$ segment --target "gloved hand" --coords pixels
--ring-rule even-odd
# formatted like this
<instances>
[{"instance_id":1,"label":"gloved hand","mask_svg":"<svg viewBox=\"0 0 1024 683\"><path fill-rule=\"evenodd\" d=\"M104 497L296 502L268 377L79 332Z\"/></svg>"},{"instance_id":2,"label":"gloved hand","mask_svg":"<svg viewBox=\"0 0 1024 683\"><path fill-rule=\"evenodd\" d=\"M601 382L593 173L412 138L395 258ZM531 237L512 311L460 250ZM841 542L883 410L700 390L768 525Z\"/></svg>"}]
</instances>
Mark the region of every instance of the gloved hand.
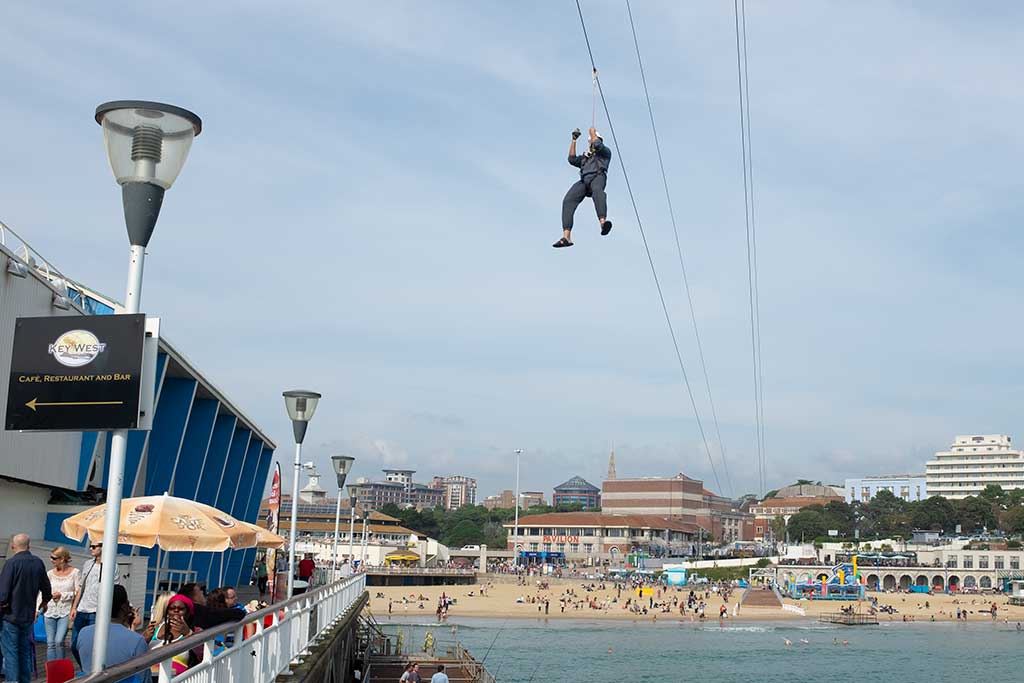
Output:
<instances>
[{"instance_id":1,"label":"gloved hand","mask_svg":"<svg viewBox=\"0 0 1024 683\"><path fill-rule=\"evenodd\" d=\"M576 140L581 136L581 132L579 128L577 128L572 131L572 140Z\"/></svg>"}]
</instances>

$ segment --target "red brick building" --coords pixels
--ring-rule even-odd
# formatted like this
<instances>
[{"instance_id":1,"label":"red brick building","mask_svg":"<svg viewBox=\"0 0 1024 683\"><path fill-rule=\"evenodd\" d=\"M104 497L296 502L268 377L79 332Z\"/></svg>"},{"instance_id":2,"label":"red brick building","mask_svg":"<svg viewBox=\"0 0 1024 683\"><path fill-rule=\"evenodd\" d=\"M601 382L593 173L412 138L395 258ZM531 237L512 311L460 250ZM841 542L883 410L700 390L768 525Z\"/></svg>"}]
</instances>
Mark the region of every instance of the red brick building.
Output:
<instances>
[{"instance_id":1,"label":"red brick building","mask_svg":"<svg viewBox=\"0 0 1024 683\"><path fill-rule=\"evenodd\" d=\"M615 514L628 514L653 515L675 519L699 527L712 539L725 541L752 540L753 517L740 509L737 502L707 490L701 480L696 480L681 473L673 477L624 478L608 479L603 482L601 498L603 511Z\"/></svg>"}]
</instances>

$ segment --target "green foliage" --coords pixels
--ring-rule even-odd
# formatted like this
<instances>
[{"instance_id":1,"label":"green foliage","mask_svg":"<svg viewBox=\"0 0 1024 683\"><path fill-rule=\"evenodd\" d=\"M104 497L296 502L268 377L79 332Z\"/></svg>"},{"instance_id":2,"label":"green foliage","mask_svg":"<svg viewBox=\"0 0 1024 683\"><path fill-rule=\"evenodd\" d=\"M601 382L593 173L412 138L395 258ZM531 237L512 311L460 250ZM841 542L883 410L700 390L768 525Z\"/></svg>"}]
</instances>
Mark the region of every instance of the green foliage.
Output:
<instances>
[{"instance_id":1,"label":"green foliage","mask_svg":"<svg viewBox=\"0 0 1024 683\"><path fill-rule=\"evenodd\" d=\"M792 542L799 542L816 538L827 534L826 518L820 506L809 506L791 516L787 525L787 531Z\"/></svg>"},{"instance_id":2,"label":"green foliage","mask_svg":"<svg viewBox=\"0 0 1024 683\"><path fill-rule=\"evenodd\" d=\"M465 506L457 510L450 511L439 508L418 511L414 509L401 509L394 505L390 504L381 508L381 512L399 519L404 527L437 539L447 546L456 548L468 545L477 545L486 544L489 548L504 549L507 545L507 534L503 524L513 521L515 509L500 509L488 510L481 506ZM557 511L571 511L579 506L559 506ZM540 511L535 507L531 507L529 513ZM544 511L554 511L548 505ZM521 509L520 518L524 514Z\"/></svg>"},{"instance_id":3,"label":"green foliage","mask_svg":"<svg viewBox=\"0 0 1024 683\"><path fill-rule=\"evenodd\" d=\"M1002 517L1001 528L1008 533L1020 535L1024 535L1024 506L1018 505L1004 513Z\"/></svg>"},{"instance_id":4,"label":"green foliage","mask_svg":"<svg viewBox=\"0 0 1024 683\"><path fill-rule=\"evenodd\" d=\"M749 567L743 566L738 567L718 567L695 569L691 570L690 575L704 577L712 581L729 581L741 579L747 579L749 575Z\"/></svg>"}]
</instances>

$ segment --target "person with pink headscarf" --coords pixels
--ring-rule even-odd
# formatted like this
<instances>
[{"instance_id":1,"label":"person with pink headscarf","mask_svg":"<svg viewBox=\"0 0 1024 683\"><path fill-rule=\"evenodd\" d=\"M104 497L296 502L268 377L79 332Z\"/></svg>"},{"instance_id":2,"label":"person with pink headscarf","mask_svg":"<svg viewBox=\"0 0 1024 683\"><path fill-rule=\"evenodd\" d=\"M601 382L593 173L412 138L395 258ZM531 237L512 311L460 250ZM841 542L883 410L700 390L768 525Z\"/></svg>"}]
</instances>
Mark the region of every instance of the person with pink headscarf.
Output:
<instances>
[{"instance_id":1,"label":"person with pink headscarf","mask_svg":"<svg viewBox=\"0 0 1024 683\"><path fill-rule=\"evenodd\" d=\"M168 601L163 622L154 629L149 646L151 650L182 640L202 630L195 626L195 605L191 599L183 595L177 594ZM178 675L202 660L202 647L201 646L174 656L172 660L173 674ZM158 674L159 665L153 668L154 676Z\"/></svg>"}]
</instances>

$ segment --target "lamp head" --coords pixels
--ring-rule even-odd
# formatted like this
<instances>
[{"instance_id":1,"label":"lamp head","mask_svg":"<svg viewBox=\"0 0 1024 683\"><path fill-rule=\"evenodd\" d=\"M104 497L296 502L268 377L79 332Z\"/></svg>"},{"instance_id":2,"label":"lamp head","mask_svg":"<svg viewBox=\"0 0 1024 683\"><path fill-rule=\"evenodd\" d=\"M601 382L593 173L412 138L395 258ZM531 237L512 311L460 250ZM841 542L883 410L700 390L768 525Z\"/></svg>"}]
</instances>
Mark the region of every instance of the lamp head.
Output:
<instances>
[{"instance_id":1,"label":"lamp head","mask_svg":"<svg viewBox=\"0 0 1024 683\"><path fill-rule=\"evenodd\" d=\"M340 455L336 455L331 457L333 467L336 474L339 491L343 489L347 476L351 470L354 462L354 458L350 456Z\"/></svg>"},{"instance_id":2,"label":"lamp head","mask_svg":"<svg viewBox=\"0 0 1024 683\"><path fill-rule=\"evenodd\" d=\"M131 244L144 247L148 245L161 208L164 191L170 188L183 167L193 141L202 129L201 119L190 111L171 105L148 101L124 100L107 102L98 106L95 112L95 120L103 127L105 145L109 161L117 182L121 185L126 224Z\"/></svg>"},{"instance_id":3,"label":"lamp head","mask_svg":"<svg viewBox=\"0 0 1024 683\"><path fill-rule=\"evenodd\" d=\"M307 426L314 414L321 394L305 390L291 390L283 392L287 413L293 424L293 429L296 443L300 444L303 442Z\"/></svg>"}]
</instances>

